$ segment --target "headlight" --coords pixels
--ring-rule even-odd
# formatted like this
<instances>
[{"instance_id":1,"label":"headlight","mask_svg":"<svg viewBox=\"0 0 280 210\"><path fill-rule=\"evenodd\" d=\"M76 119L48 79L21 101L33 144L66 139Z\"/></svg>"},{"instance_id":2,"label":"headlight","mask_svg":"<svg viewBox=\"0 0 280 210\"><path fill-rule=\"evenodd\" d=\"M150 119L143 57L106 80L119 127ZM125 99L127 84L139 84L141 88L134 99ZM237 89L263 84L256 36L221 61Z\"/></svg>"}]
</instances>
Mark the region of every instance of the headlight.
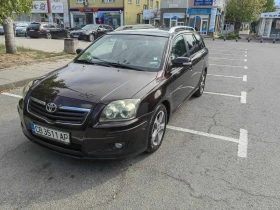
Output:
<instances>
[{"instance_id":1,"label":"headlight","mask_svg":"<svg viewBox=\"0 0 280 210\"><path fill-rule=\"evenodd\" d=\"M121 121L128 120L132 119L136 117L137 110L139 105L140 99L127 99L123 100L120 100L114 101L107 105L102 112L99 122L115 121Z\"/></svg>"},{"instance_id":2,"label":"headlight","mask_svg":"<svg viewBox=\"0 0 280 210\"><path fill-rule=\"evenodd\" d=\"M34 84L36 83L36 80L29 82L23 89L22 94L23 100L27 94L29 90L33 85Z\"/></svg>"}]
</instances>

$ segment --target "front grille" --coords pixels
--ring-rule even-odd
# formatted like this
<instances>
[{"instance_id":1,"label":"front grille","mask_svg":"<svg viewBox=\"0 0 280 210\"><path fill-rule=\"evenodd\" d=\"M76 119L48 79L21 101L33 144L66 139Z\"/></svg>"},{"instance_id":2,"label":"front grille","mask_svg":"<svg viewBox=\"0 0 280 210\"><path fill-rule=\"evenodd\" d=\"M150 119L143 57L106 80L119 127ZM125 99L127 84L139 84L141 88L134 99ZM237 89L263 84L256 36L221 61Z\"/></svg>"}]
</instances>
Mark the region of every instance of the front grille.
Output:
<instances>
[{"instance_id":1,"label":"front grille","mask_svg":"<svg viewBox=\"0 0 280 210\"><path fill-rule=\"evenodd\" d=\"M61 106L53 113L48 112L46 109L45 102L36 99L32 100L31 97L28 104L28 111L32 114L37 117L45 120L52 123L69 124L75 124L82 125L90 111L90 109L79 108L73 107Z\"/></svg>"}]
</instances>

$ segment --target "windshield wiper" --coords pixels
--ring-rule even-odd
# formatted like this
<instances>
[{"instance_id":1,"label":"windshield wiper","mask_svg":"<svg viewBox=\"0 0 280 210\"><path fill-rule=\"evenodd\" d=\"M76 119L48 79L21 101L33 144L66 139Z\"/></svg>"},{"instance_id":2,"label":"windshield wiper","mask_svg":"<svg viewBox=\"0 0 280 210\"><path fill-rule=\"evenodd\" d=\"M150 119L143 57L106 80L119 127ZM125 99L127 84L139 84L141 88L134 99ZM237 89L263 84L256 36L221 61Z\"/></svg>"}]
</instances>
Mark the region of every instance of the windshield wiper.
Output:
<instances>
[{"instance_id":1,"label":"windshield wiper","mask_svg":"<svg viewBox=\"0 0 280 210\"><path fill-rule=\"evenodd\" d=\"M108 67L112 67L112 66L108 64L108 63L104 61L105 62L101 61L103 62L92 62L92 60L88 60L82 59L84 60L76 60L76 62L86 64L96 65L100 65ZM97 60L99 60L98 58Z\"/></svg>"},{"instance_id":2,"label":"windshield wiper","mask_svg":"<svg viewBox=\"0 0 280 210\"><path fill-rule=\"evenodd\" d=\"M112 66L122 68L134 70L141 71L145 71L145 70L135 67L130 66L125 64L122 64L114 62L108 62L108 64L110 64Z\"/></svg>"}]
</instances>

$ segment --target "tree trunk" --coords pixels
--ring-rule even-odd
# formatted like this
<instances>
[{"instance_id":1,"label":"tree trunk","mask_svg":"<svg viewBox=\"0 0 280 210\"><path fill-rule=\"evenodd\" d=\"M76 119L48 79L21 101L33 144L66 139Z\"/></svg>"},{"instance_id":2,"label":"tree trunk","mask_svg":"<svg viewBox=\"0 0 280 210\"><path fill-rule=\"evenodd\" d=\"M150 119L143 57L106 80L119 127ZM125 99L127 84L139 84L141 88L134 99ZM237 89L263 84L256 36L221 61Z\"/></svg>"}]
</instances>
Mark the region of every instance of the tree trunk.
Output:
<instances>
[{"instance_id":1,"label":"tree trunk","mask_svg":"<svg viewBox=\"0 0 280 210\"><path fill-rule=\"evenodd\" d=\"M5 39L6 53L15 54L16 52L15 38L13 22L11 18L6 18L4 21L3 28L4 26Z\"/></svg>"},{"instance_id":2,"label":"tree trunk","mask_svg":"<svg viewBox=\"0 0 280 210\"><path fill-rule=\"evenodd\" d=\"M241 26L241 22L235 22L234 29L235 34L239 34L240 28Z\"/></svg>"}]
</instances>

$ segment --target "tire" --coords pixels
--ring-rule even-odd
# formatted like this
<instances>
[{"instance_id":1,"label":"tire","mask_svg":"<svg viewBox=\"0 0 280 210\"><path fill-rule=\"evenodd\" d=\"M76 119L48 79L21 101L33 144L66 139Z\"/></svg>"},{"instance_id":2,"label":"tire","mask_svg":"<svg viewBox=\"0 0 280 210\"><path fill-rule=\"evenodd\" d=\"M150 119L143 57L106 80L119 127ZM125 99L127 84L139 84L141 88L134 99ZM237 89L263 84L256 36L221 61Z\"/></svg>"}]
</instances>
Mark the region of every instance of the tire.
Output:
<instances>
[{"instance_id":1,"label":"tire","mask_svg":"<svg viewBox=\"0 0 280 210\"><path fill-rule=\"evenodd\" d=\"M93 42L94 41L94 37L93 34L90 34L88 40L89 42Z\"/></svg>"},{"instance_id":2,"label":"tire","mask_svg":"<svg viewBox=\"0 0 280 210\"><path fill-rule=\"evenodd\" d=\"M150 122L148 141L148 144L146 152L151 153L156 152L154 151L158 150L161 145L166 130L167 118L167 112L166 108L163 104L159 104L161 105L158 105ZM158 126L161 125L160 127Z\"/></svg>"},{"instance_id":3,"label":"tire","mask_svg":"<svg viewBox=\"0 0 280 210\"><path fill-rule=\"evenodd\" d=\"M198 85L199 89L193 94L195 97L199 97L202 96L204 91L205 87L207 72L204 70L201 77L199 83L199 87Z\"/></svg>"},{"instance_id":4,"label":"tire","mask_svg":"<svg viewBox=\"0 0 280 210\"><path fill-rule=\"evenodd\" d=\"M52 37L51 33L47 33L46 36L47 39L52 39Z\"/></svg>"}]
</instances>

